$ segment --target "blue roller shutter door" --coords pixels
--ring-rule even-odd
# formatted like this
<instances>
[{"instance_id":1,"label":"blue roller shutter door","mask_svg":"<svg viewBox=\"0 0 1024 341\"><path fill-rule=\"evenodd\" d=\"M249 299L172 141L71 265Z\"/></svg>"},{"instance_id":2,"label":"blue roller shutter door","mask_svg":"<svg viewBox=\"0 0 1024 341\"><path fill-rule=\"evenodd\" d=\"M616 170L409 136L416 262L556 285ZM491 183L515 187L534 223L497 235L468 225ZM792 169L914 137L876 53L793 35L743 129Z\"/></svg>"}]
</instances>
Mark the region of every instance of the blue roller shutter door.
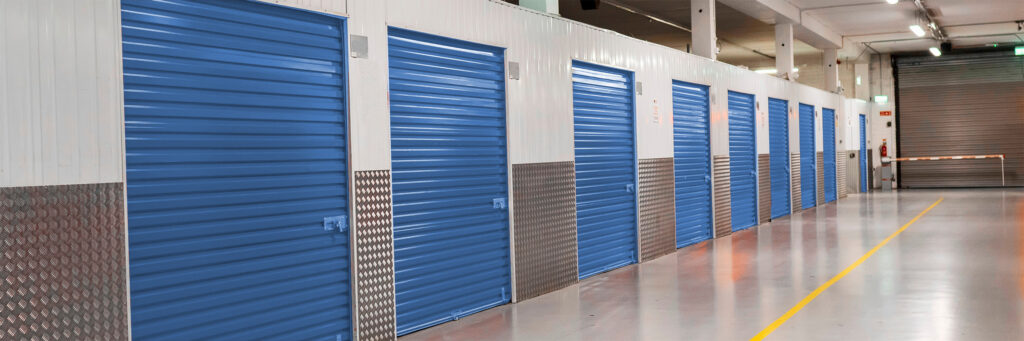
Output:
<instances>
[{"instance_id":1,"label":"blue roller shutter door","mask_svg":"<svg viewBox=\"0 0 1024 341\"><path fill-rule=\"evenodd\" d=\"M860 180L860 184L861 192L867 192L868 165L867 164L867 156L866 125L866 115L859 115L860 131L860 150L859 154Z\"/></svg>"},{"instance_id":2,"label":"blue roller shutter door","mask_svg":"<svg viewBox=\"0 0 1024 341\"><path fill-rule=\"evenodd\" d=\"M837 167L836 156L835 125L835 113L833 109L822 109L823 139L824 181L825 202L832 202L837 200L837 191L836 168Z\"/></svg>"},{"instance_id":3,"label":"blue roller shutter door","mask_svg":"<svg viewBox=\"0 0 1024 341\"><path fill-rule=\"evenodd\" d=\"M802 209L807 209L816 206L816 157L815 134L815 118L814 107L810 105L799 104L799 136L800 140L801 182L801 193Z\"/></svg>"},{"instance_id":4,"label":"blue roller shutter door","mask_svg":"<svg viewBox=\"0 0 1024 341\"><path fill-rule=\"evenodd\" d=\"M731 202L733 230L737 231L757 225L757 173L755 129L755 107L753 95L729 91L728 96L728 109Z\"/></svg>"},{"instance_id":5,"label":"blue roller shutter door","mask_svg":"<svg viewBox=\"0 0 1024 341\"><path fill-rule=\"evenodd\" d=\"M771 196L772 200L771 215L773 219L785 216L791 213L790 205L791 199L790 184L788 108L788 101L773 98L769 98L769 125Z\"/></svg>"},{"instance_id":6,"label":"blue roller shutter door","mask_svg":"<svg viewBox=\"0 0 1024 341\"><path fill-rule=\"evenodd\" d=\"M344 28L341 19L248 1L124 0L122 4L125 115L132 335L139 340L281 339L350 339L350 297L348 233L332 223L324 227L325 216L347 222L348 202L347 184Z\"/></svg>"},{"instance_id":7,"label":"blue roller shutter door","mask_svg":"<svg viewBox=\"0 0 1024 341\"><path fill-rule=\"evenodd\" d=\"M712 238L711 197L710 123L709 116L709 87L702 85L673 81L673 121L676 222L677 247L683 247Z\"/></svg>"},{"instance_id":8,"label":"blue roller shutter door","mask_svg":"<svg viewBox=\"0 0 1024 341\"><path fill-rule=\"evenodd\" d=\"M572 64L578 243L578 270L580 279L636 262L637 256L636 201L635 190L636 167L634 125L633 77L631 72L575 61Z\"/></svg>"},{"instance_id":9,"label":"blue roller shutter door","mask_svg":"<svg viewBox=\"0 0 1024 341\"><path fill-rule=\"evenodd\" d=\"M504 49L394 28L389 28L389 62L394 215L397 321L398 334L405 334L509 302L511 293L506 140L505 116Z\"/></svg>"}]
</instances>

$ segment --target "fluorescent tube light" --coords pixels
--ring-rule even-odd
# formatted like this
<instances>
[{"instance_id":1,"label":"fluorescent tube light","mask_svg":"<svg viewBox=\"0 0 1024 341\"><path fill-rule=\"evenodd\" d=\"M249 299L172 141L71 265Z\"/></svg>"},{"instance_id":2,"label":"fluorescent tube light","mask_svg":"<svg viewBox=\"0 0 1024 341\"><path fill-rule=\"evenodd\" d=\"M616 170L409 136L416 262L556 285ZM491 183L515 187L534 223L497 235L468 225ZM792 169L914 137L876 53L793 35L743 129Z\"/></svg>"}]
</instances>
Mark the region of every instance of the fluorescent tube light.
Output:
<instances>
[{"instance_id":1,"label":"fluorescent tube light","mask_svg":"<svg viewBox=\"0 0 1024 341\"><path fill-rule=\"evenodd\" d=\"M1024 46L1017 46L1019 47L1015 47L1015 55L1020 56L1024 56Z\"/></svg>"},{"instance_id":2,"label":"fluorescent tube light","mask_svg":"<svg viewBox=\"0 0 1024 341\"><path fill-rule=\"evenodd\" d=\"M900 1L898 0L887 0L887 3L890 4L896 4Z\"/></svg>"},{"instance_id":3,"label":"fluorescent tube light","mask_svg":"<svg viewBox=\"0 0 1024 341\"><path fill-rule=\"evenodd\" d=\"M909 28L915 35L919 37L923 37L925 34L925 32L921 26L916 24L914 25L910 25Z\"/></svg>"},{"instance_id":4,"label":"fluorescent tube light","mask_svg":"<svg viewBox=\"0 0 1024 341\"><path fill-rule=\"evenodd\" d=\"M778 74L777 69L771 68L773 69L761 69L755 70L756 73L765 74ZM799 70L798 68L794 68L793 71L794 72L798 72Z\"/></svg>"},{"instance_id":5,"label":"fluorescent tube light","mask_svg":"<svg viewBox=\"0 0 1024 341\"><path fill-rule=\"evenodd\" d=\"M938 57L942 55L942 54L939 48L935 47L930 47L929 50L935 57Z\"/></svg>"}]
</instances>

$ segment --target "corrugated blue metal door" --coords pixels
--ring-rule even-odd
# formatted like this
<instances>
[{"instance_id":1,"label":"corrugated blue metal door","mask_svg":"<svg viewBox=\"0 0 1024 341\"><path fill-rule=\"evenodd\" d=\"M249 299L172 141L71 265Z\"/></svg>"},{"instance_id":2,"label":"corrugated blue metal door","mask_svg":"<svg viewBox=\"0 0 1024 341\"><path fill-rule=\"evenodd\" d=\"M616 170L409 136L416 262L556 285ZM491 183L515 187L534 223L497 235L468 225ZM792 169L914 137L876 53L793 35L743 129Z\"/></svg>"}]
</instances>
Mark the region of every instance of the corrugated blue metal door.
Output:
<instances>
[{"instance_id":1,"label":"corrugated blue metal door","mask_svg":"<svg viewBox=\"0 0 1024 341\"><path fill-rule=\"evenodd\" d=\"M633 76L631 72L575 61L572 64L578 242L578 270L580 279L636 262L637 256L636 200L635 192L636 174L634 114Z\"/></svg>"},{"instance_id":2,"label":"corrugated blue metal door","mask_svg":"<svg viewBox=\"0 0 1024 341\"><path fill-rule=\"evenodd\" d=\"M125 115L132 335L139 340L249 340L350 339L350 287L348 234L345 230L348 208L345 65L343 21L337 18L248 1L124 0L122 4Z\"/></svg>"},{"instance_id":3,"label":"corrugated blue metal door","mask_svg":"<svg viewBox=\"0 0 1024 341\"><path fill-rule=\"evenodd\" d=\"M860 131L860 146L859 159L860 175L860 184L861 192L867 192L868 165L867 164L867 156L866 125L866 116L862 114L863 115L859 115Z\"/></svg>"},{"instance_id":4,"label":"corrugated blue metal door","mask_svg":"<svg viewBox=\"0 0 1024 341\"><path fill-rule=\"evenodd\" d=\"M836 168L837 167L836 156L835 123L835 111L832 109L822 108L823 142L823 149L824 181L825 202L832 202L837 200L837 191Z\"/></svg>"},{"instance_id":5,"label":"corrugated blue metal door","mask_svg":"<svg viewBox=\"0 0 1024 341\"><path fill-rule=\"evenodd\" d=\"M733 232L757 225L757 164L755 132L755 108L754 95L728 91L729 152L731 201Z\"/></svg>"},{"instance_id":6,"label":"corrugated blue metal door","mask_svg":"<svg viewBox=\"0 0 1024 341\"><path fill-rule=\"evenodd\" d=\"M816 206L816 157L815 134L815 111L814 106L803 104L799 104L799 125L801 176L801 193L802 209L807 209Z\"/></svg>"},{"instance_id":7,"label":"corrugated blue metal door","mask_svg":"<svg viewBox=\"0 0 1024 341\"><path fill-rule=\"evenodd\" d=\"M389 27L389 66L393 184L397 320L398 334L405 334L509 302L511 293L509 221L507 206L506 118L503 49Z\"/></svg>"},{"instance_id":8,"label":"corrugated blue metal door","mask_svg":"<svg viewBox=\"0 0 1024 341\"><path fill-rule=\"evenodd\" d=\"M673 97L674 175L675 179L676 225L677 247L682 247L712 238L711 201L711 166L710 151L709 86L673 81L672 87Z\"/></svg>"},{"instance_id":9,"label":"corrugated blue metal door","mask_svg":"<svg viewBox=\"0 0 1024 341\"><path fill-rule=\"evenodd\" d=\"M788 101L769 97L769 126L771 197L771 215L773 219L785 216L791 213L790 202L791 202L789 141L788 112Z\"/></svg>"}]
</instances>

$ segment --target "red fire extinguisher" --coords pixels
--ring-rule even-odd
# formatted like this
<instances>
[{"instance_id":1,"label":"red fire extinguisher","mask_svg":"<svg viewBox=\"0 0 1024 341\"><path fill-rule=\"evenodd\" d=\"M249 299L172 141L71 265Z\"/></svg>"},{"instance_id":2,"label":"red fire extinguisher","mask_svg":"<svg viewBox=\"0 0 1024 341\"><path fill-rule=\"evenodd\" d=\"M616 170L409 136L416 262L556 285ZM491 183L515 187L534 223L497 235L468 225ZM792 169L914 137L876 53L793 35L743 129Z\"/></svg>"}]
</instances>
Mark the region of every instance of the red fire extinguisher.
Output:
<instances>
[{"instance_id":1,"label":"red fire extinguisher","mask_svg":"<svg viewBox=\"0 0 1024 341\"><path fill-rule=\"evenodd\" d=\"M887 150L886 141L884 138L883 141L879 149L880 156L883 157L887 157Z\"/></svg>"}]
</instances>

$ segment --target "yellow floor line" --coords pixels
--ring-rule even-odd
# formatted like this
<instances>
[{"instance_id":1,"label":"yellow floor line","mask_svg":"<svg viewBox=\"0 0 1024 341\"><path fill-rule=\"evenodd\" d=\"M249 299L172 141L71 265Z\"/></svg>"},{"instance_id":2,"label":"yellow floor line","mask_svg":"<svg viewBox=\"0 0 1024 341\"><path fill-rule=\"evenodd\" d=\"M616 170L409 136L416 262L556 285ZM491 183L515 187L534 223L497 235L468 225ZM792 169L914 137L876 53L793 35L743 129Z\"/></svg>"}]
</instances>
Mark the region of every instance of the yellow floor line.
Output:
<instances>
[{"instance_id":1,"label":"yellow floor line","mask_svg":"<svg viewBox=\"0 0 1024 341\"><path fill-rule=\"evenodd\" d=\"M878 250L900 234L924 215L939 204L945 198L941 197L935 202L911 220L878 244L841 272L820 286L804 298L780 317L752 338L751 341L762 340L768 336L785 322L813 300L824 291L851 272L874 254Z\"/></svg>"}]
</instances>

